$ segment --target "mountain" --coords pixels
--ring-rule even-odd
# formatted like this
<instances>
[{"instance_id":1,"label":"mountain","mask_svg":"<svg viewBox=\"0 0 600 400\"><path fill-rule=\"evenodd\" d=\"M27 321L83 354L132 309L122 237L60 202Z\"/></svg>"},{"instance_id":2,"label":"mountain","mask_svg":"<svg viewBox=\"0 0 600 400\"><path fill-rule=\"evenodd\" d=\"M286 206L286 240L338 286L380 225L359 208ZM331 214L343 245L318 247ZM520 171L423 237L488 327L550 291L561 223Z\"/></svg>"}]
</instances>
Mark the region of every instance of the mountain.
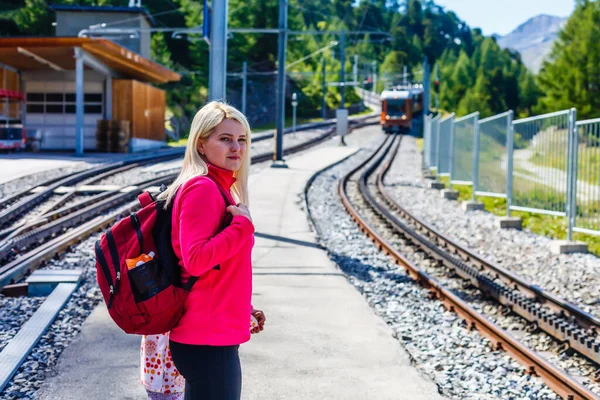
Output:
<instances>
[{"instance_id":1,"label":"mountain","mask_svg":"<svg viewBox=\"0 0 600 400\"><path fill-rule=\"evenodd\" d=\"M551 51L554 41L568 18L559 17L547 15L539 15L530 19L505 36L496 36L498 44L504 48L508 48L519 51L522 57L522 61L529 69L535 73L539 71L543 60Z\"/></svg>"}]
</instances>

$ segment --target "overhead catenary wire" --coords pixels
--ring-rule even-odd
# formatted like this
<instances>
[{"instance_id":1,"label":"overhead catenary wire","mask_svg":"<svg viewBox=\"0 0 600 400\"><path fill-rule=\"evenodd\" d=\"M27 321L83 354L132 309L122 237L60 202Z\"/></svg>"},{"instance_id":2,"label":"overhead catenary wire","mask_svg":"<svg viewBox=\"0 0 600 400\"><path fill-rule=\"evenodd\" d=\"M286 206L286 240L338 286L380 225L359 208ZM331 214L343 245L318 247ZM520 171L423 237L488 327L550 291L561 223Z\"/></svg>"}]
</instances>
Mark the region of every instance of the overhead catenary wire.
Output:
<instances>
[{"instance_id":1,"label":"overhead catenary wire","mask_svg":"<svg viewBox=\"0 0 600 400\"><path fill-rule=\"evenodd\" d=\"M328 18L332 17L337 20L341 22L345 22L342 19L334 15L328 15L324 13L319 11L311 10L305 8L299 5L291 4L290 3L291 6L302 10L311 13L322 16ZM389 32L380 31L378 27L374 27L369 25L363 25L367 28L377 30L372 33L387 33Z\"/></svg>"},{"instance_id":2,"label":"overhead catenary wire","mask_svg":"<svg viewBox=\"0 0 600 400\"><path fill-rule=\"evenodd\" d=\"M137 17L133 17L115 21L109 22L105 22L93 25L90 25L90 29L103 28L109 26L120 24L132 21L138 20L141 16L135 16ZM179 8L161 12L152 14L149 14L149 16L153 17L161 15L166 15L172 13L178 12L184 8L185 7L179 7Z\"/></svg>"}]
</instances>

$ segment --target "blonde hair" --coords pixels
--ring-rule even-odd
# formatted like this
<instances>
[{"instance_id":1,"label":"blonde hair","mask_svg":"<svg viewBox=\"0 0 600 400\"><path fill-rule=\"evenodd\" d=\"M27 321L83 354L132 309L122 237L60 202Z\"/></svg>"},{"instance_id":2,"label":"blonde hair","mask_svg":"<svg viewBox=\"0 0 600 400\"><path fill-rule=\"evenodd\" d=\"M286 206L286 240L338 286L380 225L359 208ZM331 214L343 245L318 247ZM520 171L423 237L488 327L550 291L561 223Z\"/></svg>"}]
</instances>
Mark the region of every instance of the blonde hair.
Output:
<instances>
[{"instance_id":1,"label":"blonde hair","mask_svg":"<svg viewBox=\"0 0 600 400\"><path fill-rule=\"evenodd\" d=\"M243 157L241 167L233 173L237 181L231 186L231 191L236 201L247 205L249 201L247 184L250 165L250 157L249 153L251 142L251 132L249 124L245 116L237 109L223 102L217 101L212 101L201 108L196 114L191 125L182 168L177 178L166 190L159 195L159 199L165 199L165 208L170 204L180 187L194 177L207 175L208 167L205 161L198 152L198 144L202 141L206 141L215 128L225 119L234 120L241 124L246 135L246 143L247 149Z\"/></svg>"}]
</instances>

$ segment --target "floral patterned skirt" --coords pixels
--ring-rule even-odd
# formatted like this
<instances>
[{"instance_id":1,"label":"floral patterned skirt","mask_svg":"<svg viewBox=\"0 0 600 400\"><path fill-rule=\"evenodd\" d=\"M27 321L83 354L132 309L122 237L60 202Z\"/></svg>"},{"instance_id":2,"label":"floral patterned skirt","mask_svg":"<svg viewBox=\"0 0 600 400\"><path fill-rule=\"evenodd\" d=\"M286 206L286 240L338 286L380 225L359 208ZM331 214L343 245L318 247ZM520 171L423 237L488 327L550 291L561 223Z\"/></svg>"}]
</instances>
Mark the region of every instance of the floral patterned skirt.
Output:
<instances>
[{"instance_id":1,"label":"floral patterned skirt","mask_svg":"<svg viewBox=\"0 0 600 400\"><path fill-rule=\"evenodd\" d=\"M178 372L173 363L169 346L169 333L157 335L143 335L141 342L141 383L149 394L150 399L177 399L182 397L172 396L170 395L182 394L185 389L185 379ZM162 394L170 396L156 397L152 397L152 394Z\"/></svg>"}]
</instances>

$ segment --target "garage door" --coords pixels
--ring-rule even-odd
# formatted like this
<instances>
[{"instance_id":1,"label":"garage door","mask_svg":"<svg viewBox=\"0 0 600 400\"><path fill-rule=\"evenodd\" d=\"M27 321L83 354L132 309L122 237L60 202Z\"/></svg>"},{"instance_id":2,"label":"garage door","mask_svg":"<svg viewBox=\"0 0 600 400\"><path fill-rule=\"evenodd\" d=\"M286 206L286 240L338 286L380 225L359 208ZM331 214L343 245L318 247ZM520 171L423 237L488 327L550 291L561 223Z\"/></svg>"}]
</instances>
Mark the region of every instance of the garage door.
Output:
<instances>
[{"instance_id":1,"label":"garage door","mask_svg":"<svg viewBox=\"0 0 600 400\"><path fill-rule=\"evenodd\" d=\"M27 131L36 130L41 131L42 137L41 148L49 150L74 150L76 143L76 115L75 82L45 82L27 81L25 85L27 106L26 127ZM84 150L96 150L96 128L97 120L103 118L104 112L104 85L99 82L86 82L84 89Z\"/></svg>"}]
</instances>

